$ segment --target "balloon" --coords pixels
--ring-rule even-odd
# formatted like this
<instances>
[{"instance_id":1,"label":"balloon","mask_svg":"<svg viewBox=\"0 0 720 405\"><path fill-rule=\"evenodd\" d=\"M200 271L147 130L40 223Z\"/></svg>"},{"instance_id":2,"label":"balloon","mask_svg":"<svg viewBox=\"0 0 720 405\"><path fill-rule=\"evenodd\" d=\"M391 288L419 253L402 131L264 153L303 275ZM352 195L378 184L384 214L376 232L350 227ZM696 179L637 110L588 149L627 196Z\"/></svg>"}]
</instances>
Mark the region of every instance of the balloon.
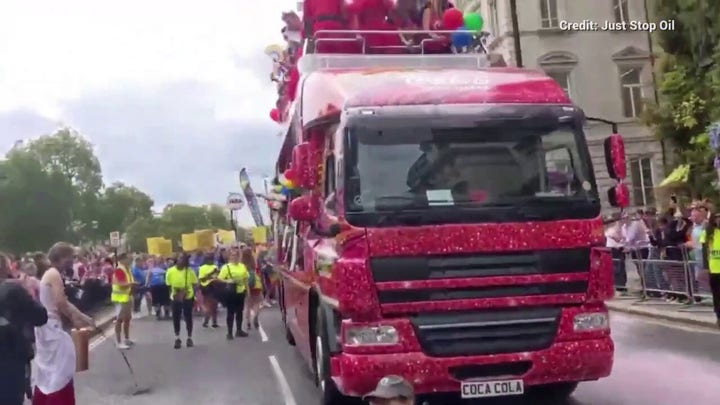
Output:
<instances>
[{"instance_id":1,"label":"balloon","mask_svg":"<svg viewBox=\"0 0 720 405\"><path fill-rule=\"evenodd\" d=\"M291 182L297 180L297 176L295 171L291 168L287 169L286 169L283 174L285 177L285 179Z\"/></svg>"},{"instance_id":2,"label":"balloon","mask_svg":"<svg viewBox=\"0 0 720 405\"><path fill-rule=\"evenodd\" d=\"M483 20L480 14L475 12L469 12L464 14L463 19L463 24L466 29L470 31L477 32L481 31L483 27Z\"/></svg>"},{"instance_id":3,"label":"balloon","mask_svg":"<svg viewBox=\"0 0 720 405\"><path fill-rule=\"evenodd\" d=\"M277 108L273 108L270 112L270 117L273 121L278 122L280 121L280 114L278 109Z\"/></svg>"},{"instance_id":4,"label":"balloon","mask_svg":"<svg viewBox=\"0 0 720 405\"><path fill-rule=\"evenodd\" d=\"M362 0L344 0L345 10L350 13L354 14L359 12L363 9L364 5L364 1Z\"/></svg>"},{"instance_id":5,"label":"balloon","mask_svg":"<svg viewBox=\"0 0 720 405\"><path fill-rule=\"evenodd\" d=\"M462 48L468 46L472 44L473 38L472 34L468 32L465 27L461 27L451 34L451 42L454 47L458 48Z\"/></svg>"},{"instance_id":6,"label":"balloon","mask_svg":"<svg viewBox=\"0 0 720 405\"><path fill-rule=\"evenodd\" d=\"M455 30L463 25L463 12L455 8L450 8L445 11L442 17L442 28L445 30Z\"/></svg>"}]
</instances>

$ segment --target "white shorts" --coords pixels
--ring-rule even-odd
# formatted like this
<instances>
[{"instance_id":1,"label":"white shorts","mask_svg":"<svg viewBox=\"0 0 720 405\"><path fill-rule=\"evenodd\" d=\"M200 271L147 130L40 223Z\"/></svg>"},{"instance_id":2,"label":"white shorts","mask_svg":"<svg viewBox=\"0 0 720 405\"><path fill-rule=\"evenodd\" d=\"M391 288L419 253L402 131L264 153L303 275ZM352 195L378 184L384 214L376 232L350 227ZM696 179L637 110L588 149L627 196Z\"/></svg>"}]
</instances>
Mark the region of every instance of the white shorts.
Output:
<instances>
[{"instance_id":1,"label":"white shorts","mask_svg":"<svg viewBox=\"0 0 720 405\"><path fill-rule=\"evenodd\" d=\"M132 302L129 302L125 303L115 303L115 315L118 319L126 317L131 317L132 315Z\"/></svg>"}]
</instances>

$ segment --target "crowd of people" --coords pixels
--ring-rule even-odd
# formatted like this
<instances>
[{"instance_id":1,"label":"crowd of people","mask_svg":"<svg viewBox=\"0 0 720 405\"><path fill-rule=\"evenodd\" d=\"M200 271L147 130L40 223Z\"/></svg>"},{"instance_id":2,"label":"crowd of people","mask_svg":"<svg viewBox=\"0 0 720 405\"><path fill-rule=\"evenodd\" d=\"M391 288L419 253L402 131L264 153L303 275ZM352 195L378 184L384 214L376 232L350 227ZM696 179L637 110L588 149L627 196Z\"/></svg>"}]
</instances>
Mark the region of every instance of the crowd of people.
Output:
<instances>
[{"instance_id":1,"label":"crowd of people","mask_svg":"<svg viewBox=\"0 0 720 405\"><path fill-rule=\"evenodd\" d=\"M628 292L628 276L625 259L628 255L632 262L639 263L637 270L646 296L664 299L669 302L692 303L702 302L703 296L697 293L706 288L712 297L712 303L720 327L720 237L714 237L720 230L720 215L709 201L696 201L685 207L680 207L674 199L669 209L663 212L658 212L654 209L638 210L632 214L625 212L608 226L605 233L607 247L611 249L613 257L615 285L622 295Z\"/></svg>"},{"instance_id":2,"label":"crowd of people","mask_svg":"<svg viewBox=\"0 0 720 405\"><path fill-rule=\"evenodd\" d=\"M216 249L208 252L182 253L167 259L141 254L120 253L115 257L105 256L101 253L83 253L68 243L56 243L46 255L38 253L21 258L0 254L0 379L0 405L19 405L24 403L24 397L31 398L33 405L71 405L75 403L73 381L76 365L76 347L70 333L71 329L96 328L95 321L73 302L88 302L82 298L95 293L111 301L115 310L115 343L120 350L127 350L133 346L130 330L133 315L140 315L145 300L148 315L155 315L158 321L171 318L175 338L174 349L182 348L181 327L184 322L186 334L185 346L192 347L193 320L195 311L202 314L204 328L218 328L218 305L226 307L227 338L246 337L253 328L258 329L261 308L274 305L276 279L267 252L258 251L257 257L252 248L243 245L227 249ZM30 383L30 361L35 362L34 389Z\"/></svg>"}]
</instances>

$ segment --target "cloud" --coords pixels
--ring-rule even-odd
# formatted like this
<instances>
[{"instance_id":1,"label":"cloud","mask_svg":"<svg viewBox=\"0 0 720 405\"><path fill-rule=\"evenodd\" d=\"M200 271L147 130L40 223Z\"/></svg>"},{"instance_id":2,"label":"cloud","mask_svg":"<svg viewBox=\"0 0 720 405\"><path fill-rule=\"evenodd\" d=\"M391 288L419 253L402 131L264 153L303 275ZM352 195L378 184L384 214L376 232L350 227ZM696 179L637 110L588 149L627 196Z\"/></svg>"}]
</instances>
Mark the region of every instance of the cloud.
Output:
<instances>
[{"instance_id":1,"label":"cloud","mask_svg":"<svg viewBox=\"0 0 720 405\"><path fill-rule=\"evenodd\" d=\"M13 146L15 142L51 132L54 129L58 127L58 123L28 109L19 109L14 111L0 112L0 156L2 155Z\"/></svg>"},{"instance_id":2,"label":"cloud","mask_svg":"<svg viewBox=\"0 0 720 405\"><path fill-rule=\"evenodd\" d=\"M103 167L106 182L121 181L133 184L151 195L159 208L170 202L184 202L198 204L224 202L228 192L239 191L238 171L246 166L256 192L263 191L263 175L272 175L274 168L275 158L283 140L276 136L277 126L269 120L231 119L218 119L215 113L218 99L223 99L223 90L210 84L194 81L179 81L174 83L151 87L144 85L127 86L117 90L92 93L67 103L62 112L70 124L92 141ZM243 219L249 219L249 215L243 215Z\"/></svg>"}]
</instances>

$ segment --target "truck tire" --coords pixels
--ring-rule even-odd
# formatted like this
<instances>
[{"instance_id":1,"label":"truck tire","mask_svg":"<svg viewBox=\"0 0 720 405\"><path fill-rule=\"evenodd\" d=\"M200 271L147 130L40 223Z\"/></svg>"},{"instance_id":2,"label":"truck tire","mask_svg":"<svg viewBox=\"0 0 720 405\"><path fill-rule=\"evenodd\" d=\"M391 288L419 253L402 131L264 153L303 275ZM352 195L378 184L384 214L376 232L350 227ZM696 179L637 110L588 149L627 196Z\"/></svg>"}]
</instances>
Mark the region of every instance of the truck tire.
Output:
<instances>
[{"instance_id":1,"label":"truck tire","mask_svg":"<svg viewBox=\"0 0 720 405\"><path fill-rule=\"evenodd\" d=\"M320 389L321 395L319 405L342 405L354 403L352 399L341 394L330 376L330 357L324 316L319 307L316 314L315 331L315 338L313 354L314 361L315 383Z\"/></svg>"},{"instance_id":2,"label":"truck tire","mask_svg":"<svg viewBox=\"0 0 720 405\"><path fill-rule=\"evenodd\" d=\"M580 382L565 382L561 383L558 383L543 385L530 388L530 394L532 397L542 401L550 401L550 403L565 403L571 396L578 386Z\"/></svg>"}]
</instances>

